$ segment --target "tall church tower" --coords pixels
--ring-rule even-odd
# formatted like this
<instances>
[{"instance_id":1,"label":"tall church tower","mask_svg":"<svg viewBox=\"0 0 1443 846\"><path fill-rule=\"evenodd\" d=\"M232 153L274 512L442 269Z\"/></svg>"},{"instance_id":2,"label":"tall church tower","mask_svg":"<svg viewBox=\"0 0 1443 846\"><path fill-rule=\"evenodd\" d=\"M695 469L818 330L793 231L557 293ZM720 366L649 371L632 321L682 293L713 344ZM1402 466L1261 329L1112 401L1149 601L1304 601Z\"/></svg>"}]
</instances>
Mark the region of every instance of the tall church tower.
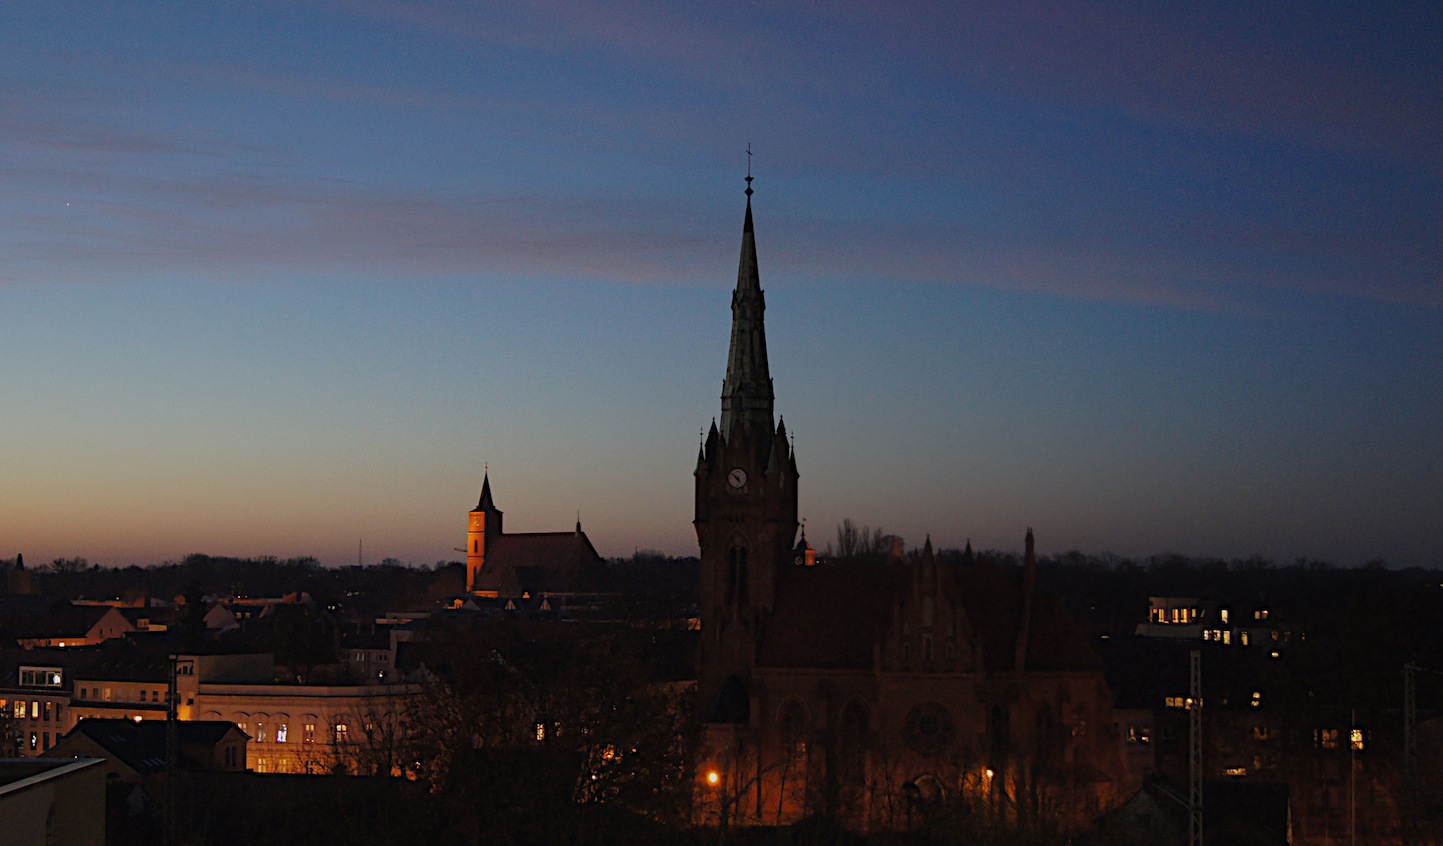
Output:
<instances>
[{"instance_id":1,"label":"tall church tower","mask_svg":"<svg viewBox=\"0 0 1443 846\"><path fill-rule=\"evenodd\" d=\"M737 284L732 296L732 330L722 395L720 428L714 420L699 452L695 475L695 521L701 557L702 642L699 685L704 718L710 721L746 721L738 711L746 706L757 645L771 615L777 579L790 563L798 525L798 472L783 424L774 421L774 392L769 372L763 316L766 302L760 285L751 204L751 176L747 175L747 200ZM714 719L707 713L724 699L731 699L730 714Z\"/></svg>"},{"instance_id":2,"label":"tall church tower","mask_svg":"<svg viewBox=\"0 0 1443 846\"><path fill-rule=\"evenodd\" d=\"M489 484L489 471L483 476L483 485L477 507L468 514L467 545L466 592L471 594L476 588L480 574L485 564L488 536L493 540L502 533L502 512L495 507Z\"/></svg>"}]
</instances>

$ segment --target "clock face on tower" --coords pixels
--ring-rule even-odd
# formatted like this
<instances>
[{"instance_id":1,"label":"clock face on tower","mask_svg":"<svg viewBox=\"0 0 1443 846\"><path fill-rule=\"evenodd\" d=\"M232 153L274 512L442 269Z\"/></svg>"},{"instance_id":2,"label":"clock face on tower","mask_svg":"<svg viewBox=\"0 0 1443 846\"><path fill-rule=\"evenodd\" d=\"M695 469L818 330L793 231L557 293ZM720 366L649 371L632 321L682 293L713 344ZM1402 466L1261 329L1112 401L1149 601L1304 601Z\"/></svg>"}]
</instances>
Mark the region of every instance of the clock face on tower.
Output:
<instances>
[{"instance_id":1,"label":"clock face on tower","mask_svg":"<svg viewBox=\"0 0 1443 846\"><path fill-rule=\"evenodd\" d=\"M735 489L740 489L746 484L747 478L746 472L740 468L733 468L727 476L729 485Z\"/></svg>"},{"instance_id":2,"label":"clock face on tower","mask_svg":"<svg viewBox=\"0 0 1443 846\"><path fill-rule=\"evenodd\" d=\"M480 530L483 526L483 518L479 515L473 515L471 519L471 525L473 530Z\"/></svg>"}]
</instances>

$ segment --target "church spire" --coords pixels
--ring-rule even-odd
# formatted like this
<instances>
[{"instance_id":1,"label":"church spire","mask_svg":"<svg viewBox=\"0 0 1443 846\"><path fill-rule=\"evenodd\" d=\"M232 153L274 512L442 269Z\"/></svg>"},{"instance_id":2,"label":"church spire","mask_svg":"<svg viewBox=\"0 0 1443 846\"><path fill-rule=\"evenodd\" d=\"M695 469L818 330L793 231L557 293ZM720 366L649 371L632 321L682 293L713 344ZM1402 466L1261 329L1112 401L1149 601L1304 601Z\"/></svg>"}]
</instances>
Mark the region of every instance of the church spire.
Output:
<instances>
[{"instance_id":1,"label":"church spire","mask_svg":"<svg viewBox=\"0 0 1443 846\"><path fill-rule=\"evenodd\" d=\"M479 501L475 511L495 510L489 483L489 465L485 471L483 477L483 486L481 492Z\"/></svg>"},{"instance_id":2,"label":"church spire","mask_svg":"<svg viewBox=\"0 0 1443 846\"><path fill-rule=\"evenodd\" d=\"M764 296L760 284L751 206L752 179L749 166L746 192L747 200L737 283L732 298L733 321L726 374L723 387L721 432L724 437L731 437L736 426L760 440L773 433L773 405L774 397L768 364L763 316L765 308Z\"/></svg>"}]
</instances>

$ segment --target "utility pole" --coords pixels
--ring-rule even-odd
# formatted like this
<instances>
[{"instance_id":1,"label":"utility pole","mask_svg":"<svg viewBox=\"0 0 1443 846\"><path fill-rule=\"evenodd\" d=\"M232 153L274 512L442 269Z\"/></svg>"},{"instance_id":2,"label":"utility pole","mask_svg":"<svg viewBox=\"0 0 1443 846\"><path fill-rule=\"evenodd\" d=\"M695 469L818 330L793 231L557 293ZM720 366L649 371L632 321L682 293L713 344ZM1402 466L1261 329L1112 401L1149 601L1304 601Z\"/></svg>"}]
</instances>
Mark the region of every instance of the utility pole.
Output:
<instances>
[{"instance_id":1,"label":"utility pole","mask_svg":"<svg viewBox=\"0 0 1443 846\"><path fill-rule=\"evenodd\" d=\"M1189 846L1203 846L1203 821L1202 712L1203 704L1201 674L1201 652L1193 649L1190 653L1189 743Z\"/></svg>"},{"instance_id":2,"label":"utility pole","mask_svg":"<svg viewBox=\"0 0 1443 846\"><path fill-rule=\"evenodd\" d=\"M1408 661L1404 666L1404 741L1405 749L1404 810L1402 833L1404 846L1415 846L1419 840L1417 813L1418 808L1417 785L1418 766L1416 736L1416 707L1415 672L1419 667Z\"/></svg>"},{"instance_id":3,"label":"utility pole","mask_svg":"<svg viewBox=\"0 0 1443 846\"><path fill-rule=\"evenodd\" d=\"M179 656L172 653L169 657L167 700L165 806L165 846L177 846L178 840L177 818L178 776L178 705L179 701L178 680L178 670Z\"/></svg>"},{"instance_id":4,"label":"utility pole","mask_svg":"<svg viewBox=\"0 0 1443 846\"><path fill-rule=\"evenodd\" d=\"M1350 846L1356 846L1356 779L1357 745L1354 739L1357 731L1356 710L1350 708L1349 729L1349 759L1350 775L1349 779L1350 831Z\"/></svg>"}]
</instances>

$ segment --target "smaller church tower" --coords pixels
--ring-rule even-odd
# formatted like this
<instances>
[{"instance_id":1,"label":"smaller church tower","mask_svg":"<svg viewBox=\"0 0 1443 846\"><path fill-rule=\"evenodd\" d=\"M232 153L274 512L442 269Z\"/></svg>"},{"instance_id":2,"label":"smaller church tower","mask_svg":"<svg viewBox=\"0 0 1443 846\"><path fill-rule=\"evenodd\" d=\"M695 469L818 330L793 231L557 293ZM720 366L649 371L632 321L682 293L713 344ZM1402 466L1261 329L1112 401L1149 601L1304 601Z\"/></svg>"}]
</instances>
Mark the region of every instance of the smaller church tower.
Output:
<instances>
[{"instance_id":1,"label":"smaller church tower","mask_svg":"<svg viewBox=\"0 0 1443 846\"><path fill-rule=\"evenodd\" d=\"M494 539L502 533L502 512L495 507L489 487L489 470L483 478L483 484L478 505L468 514L466 588L467 593L474 592L482 570L485 565L488 536Z\"/></svg>"}]
</instances>

